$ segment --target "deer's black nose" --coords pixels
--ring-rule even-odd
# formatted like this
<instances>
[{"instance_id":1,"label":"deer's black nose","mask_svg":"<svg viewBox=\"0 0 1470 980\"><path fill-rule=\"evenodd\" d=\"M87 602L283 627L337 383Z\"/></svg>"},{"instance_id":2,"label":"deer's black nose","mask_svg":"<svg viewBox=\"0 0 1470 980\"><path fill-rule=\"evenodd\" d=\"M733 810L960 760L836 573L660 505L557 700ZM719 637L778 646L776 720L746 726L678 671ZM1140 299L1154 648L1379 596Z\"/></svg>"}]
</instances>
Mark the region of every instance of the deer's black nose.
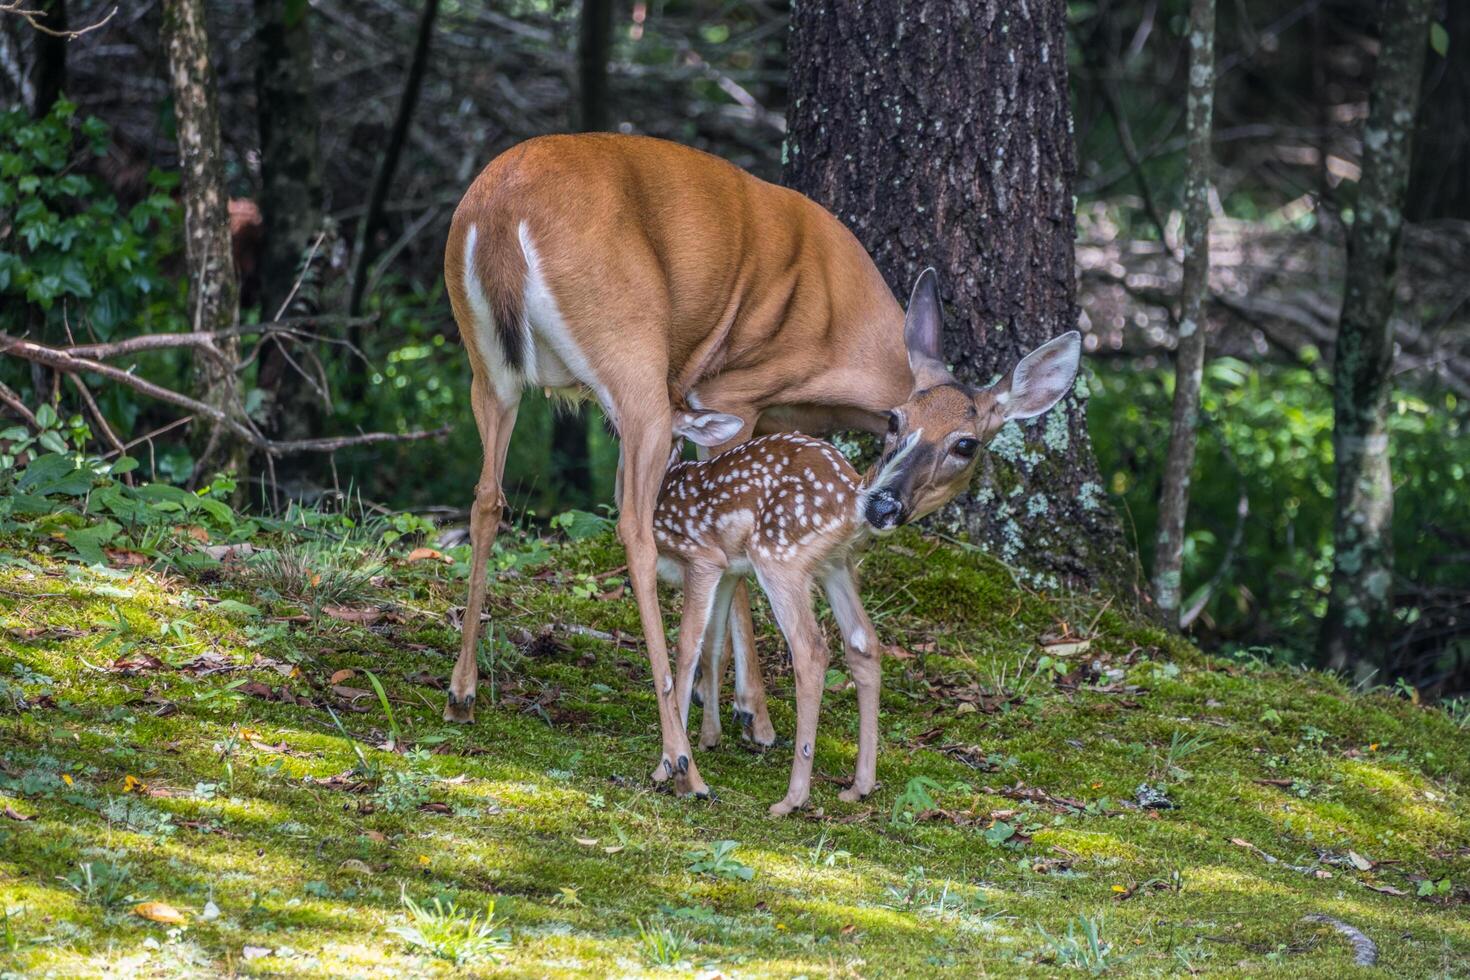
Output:
<instances>
[{"instance_id":1,"label":"deer's black nose","mask_svg":"<svg viewBox=\"0 0 1470 980\"><path fill-rule=\"evenodd\" d=\"M877 530L886 530L899 525L903 509L901 501L891 491L881 490L871 496L866 504L865 517L869 524Z\"/></svg>"}]
</instances>

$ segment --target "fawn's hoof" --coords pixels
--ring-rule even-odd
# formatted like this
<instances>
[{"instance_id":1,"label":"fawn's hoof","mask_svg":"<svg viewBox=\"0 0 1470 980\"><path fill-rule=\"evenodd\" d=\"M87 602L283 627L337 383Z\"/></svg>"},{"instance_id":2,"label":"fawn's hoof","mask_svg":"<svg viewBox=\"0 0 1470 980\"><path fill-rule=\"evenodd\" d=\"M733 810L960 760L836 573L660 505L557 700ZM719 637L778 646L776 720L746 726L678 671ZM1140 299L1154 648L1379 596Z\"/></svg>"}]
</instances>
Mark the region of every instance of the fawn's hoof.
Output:
<instances>
[{"instance_id":1,"label":"fawn's hoof","mask_svg":"<svg viewBox=\"0 0 1470 980\"><path fill-rule=\"evenodd\" d=\"M839 792L839 799L844 802L851 803L859 802L866 798L872 791L872 789L860 790L855 784Z\"/></svg>"},{"instance_id":2,"label":"fawn's hoof","mask_svg":"<svg viewBox=\"0 0 1470 980\"><path fill-rule=\"evenodd\" d=\"M448 697L443 717L445 721L460 724L470 724L474 722L474 712L475 694L469 694L460 699L451 691Z\"/></svg>"}]
</instances>

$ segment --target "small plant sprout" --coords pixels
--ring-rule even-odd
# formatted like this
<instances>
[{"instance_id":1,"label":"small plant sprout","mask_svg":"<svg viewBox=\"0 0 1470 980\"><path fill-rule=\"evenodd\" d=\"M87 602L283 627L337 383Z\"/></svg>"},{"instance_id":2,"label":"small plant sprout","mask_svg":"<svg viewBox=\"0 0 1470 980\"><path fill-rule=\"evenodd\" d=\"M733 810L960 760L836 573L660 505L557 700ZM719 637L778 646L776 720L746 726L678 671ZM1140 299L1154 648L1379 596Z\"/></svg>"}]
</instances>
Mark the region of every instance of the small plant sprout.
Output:
<instances>
[{"instance_id":1,"label":"small plant sprout","mask_svg":"<svg viewBox=\"0 0 1470 980\"><path fill-rule=\"evenodd\" d=\"M850 852L839 849L832 843L829 849L829 841L825 829L820 835L818 840L808 854L809 863L814 867L820 866L833 867L840 862L845 862L851 858Z\"/></svg>"},{"instance_id":2,"label":"small plant sprout","mask_svg":"<svg viewBox=\"0 0 1470 980\"><path fill-rule=\"evenodd\" d=\"M685 857L689 862L687 869L692 873L745 881L753 880L756 871L732 856L738 847L738 842L731 840L722 840L709 845L703 845L686 853Z\"/></svg>"},{"instance_id":3,"label":"small plant sprout","mask_svg":"<svg viewBox=\"0 0 1470 980\"><path fill-rule=\"evenodd\" d=\"M421 905L401 891L401 901L407 916L406 924L389 929L410 946L460 966L479 961L499 959L500 953L510 945L508 930L493 928L494 901L488 903L483 917L477 912L467 915L453 902L446 903L436 896L430 904Z\"/></svg>"},{"instance_id":4,"label":"small plant sprout","mask_svg":"<svg viewBox=\"0 0 1470 980\"><path fill-rule=\"evenodd\" d=\"M1212 744L1201 735L1188 735L1177 729L1171 735L1170 744L1162 764L1156 771L1157 778L1166 779L1188 779L1190 774L1179 766L1182 760L1208 747Z\"/></svg>"},{"instance_id":5,"label":"small plant sprout","mask_svg":"<svg viewBox=\"0 0 1470 980\"><path fill-rule=\"evenodd\" d=\"M659 924L646 925L641 919L638 923L639 933L639 951L643 960L650 966L670 968L677 966L695 943L688 934Z\"/></svg>"},{"instance_id":6,"label":"small plant sprout","mask_svg":"<svg viewBox=\"0 0 1470 980\"><path fill-rule=\"evenodd\" d=\"M379 703L385 714L389 727L390 736L387 751L397 751L402 745L401 735L396 718L383 685L373 672L364 669L365 674L377 696Z\"/></svg>"},{"instance_id":7,"label":"small plant sprout","mask_svg":"<svg viewBox=\"0 0 1470 980\"><path fill-rule=\"evenodd\" d=\"M1094 976L1106 973L1121 964L1127 957L1116 952L1111 944L1103 938L1103 919L1080 915L1068 922L1066 933L1062 935L1053 935L1038 923L1036 929L1048 946L1052 957L1056 964L1065 968L1085 970Z\"/></svg>"}]
</instances>

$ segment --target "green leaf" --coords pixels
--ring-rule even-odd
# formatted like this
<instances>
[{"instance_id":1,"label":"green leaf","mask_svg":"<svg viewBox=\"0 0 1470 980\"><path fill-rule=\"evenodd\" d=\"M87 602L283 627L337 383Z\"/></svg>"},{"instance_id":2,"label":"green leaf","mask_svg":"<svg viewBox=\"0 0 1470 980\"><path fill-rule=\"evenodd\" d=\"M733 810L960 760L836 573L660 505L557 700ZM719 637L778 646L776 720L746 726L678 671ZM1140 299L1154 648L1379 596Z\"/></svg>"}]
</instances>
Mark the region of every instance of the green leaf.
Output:
<instances>
[{"instance_id":1,"label":"green leaf","mask_svg":"<svg viewBox=\"0 0 1470 980\"><path fill-rule=\"evenodd\" d=\"M262 615L262 611L256 607L240 601L229 599L224 599L213 605L216 610L224 613L240 615L250 618L257 618Z\"/></svg>"},{"instance_id":2,"label":"green leaf","mask_svg":"<svg viewBox=\"0 0 1470 980\"><path fill-rule=\"evenodd\" d=\"M50 452L59 454L67 452L67 448L64 440L58 432L49 430L41 433L38 438L39 444Z\"/></svg>"},{"instance_id":3,"label":"green leaf","mask_svg":"<svg viewBox=\"0 0 1470 980\"><path fill-rule=\"evenodd\" d=\"M35 413L37 422L40 427L44 429L49 429L57 427L59 423L59 418L53 407L48 403L43 403Z\"/></svg>"},{"instance_id":4,"label":"green leaf","mask_svg":"<svg viewBox=\"0 0 1470 980\"><path fill-rule=\"evenodd\" d=\"M107 559L101 547L115 538L120 529L119 525L109 520L92 527L70 530L63 533L63 537L73 548L82 561L89 565L100 564L105 566Z\"/></svg>"},{"instance_id":5,"label":"green leaf","mask_svg":"<svg viewBox=\"0 0 1470 980\"><path fill-rule=\"evenodd\" d=\"M1450 40L1448 31L1442 23L1436 22L1430 26L1430 47L1441 57L1447 57Z\"/></svg>"},{"instance_id":6,"label":"green leaf","mask_svg":"<svg viewBox=\"0 0 1470 980\"><path fill-rule=\"evenodd\" d=\"M109 475L117 476L129 473L137 469L140 464L136 458L129 456L122 456L113 463L109 469Z\"/></svg>"}]
</instances>

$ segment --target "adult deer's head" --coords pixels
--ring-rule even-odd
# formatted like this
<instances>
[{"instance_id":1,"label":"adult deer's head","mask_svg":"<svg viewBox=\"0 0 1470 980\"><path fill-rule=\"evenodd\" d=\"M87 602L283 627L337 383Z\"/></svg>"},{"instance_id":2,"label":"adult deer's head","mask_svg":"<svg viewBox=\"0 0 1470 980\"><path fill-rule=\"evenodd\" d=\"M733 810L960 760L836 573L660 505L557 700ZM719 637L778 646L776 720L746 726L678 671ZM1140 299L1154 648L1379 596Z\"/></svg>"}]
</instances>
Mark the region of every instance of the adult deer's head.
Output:
<instances>
[{"instance_id":1,"label":"adult deer's head","mask_svg":"<svg viewBox=\"0 0 1470 980\"><path fill-rule=\"evenodd\" d=\"M941 350L941 309L935 272L927 268L915 284L905 319L905 342L916 385L907 402L891 410L882 454L866 481L866 521L881 532L918 519L946 503L968 486L983 448L1006 421L1040 416L1069 391L1079 366L1080 334L1070 330L1026 355L1001 380L985 388L972 387L955 379L944 363Z\"/></svg>"}]
</instances>

